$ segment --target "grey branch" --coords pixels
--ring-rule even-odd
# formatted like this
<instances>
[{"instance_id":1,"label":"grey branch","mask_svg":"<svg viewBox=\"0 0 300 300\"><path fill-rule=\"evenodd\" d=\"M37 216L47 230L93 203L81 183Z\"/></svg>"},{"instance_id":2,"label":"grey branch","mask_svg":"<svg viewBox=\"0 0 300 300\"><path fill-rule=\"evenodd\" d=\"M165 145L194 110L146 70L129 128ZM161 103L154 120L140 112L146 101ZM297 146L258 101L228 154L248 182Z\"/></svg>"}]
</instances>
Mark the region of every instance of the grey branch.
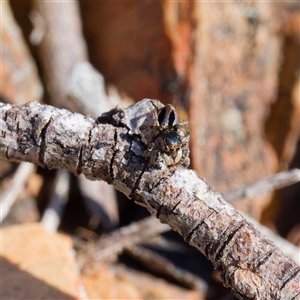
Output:
<instances>
[{"instance_id":1,"label":"grey branch","mask_svg":"<svg viewBox=\"0 0 300 300\"><path fill-rule=\"evenodd\" d=\"M94 180L104 180L113 185L127 196L146 208L163 223L167 224L180 234L187 242L200 250L213 264L216 270L220 271L225 285L232 288L233 292L241 299L300 299L300 268L294 261L287 257L270 241L260 234L258 230L242 216L202 179L194 171L178 166L174 167L156 168L149 165L148 159L144 157L145 146L138 127L151 124L152 111L163 106L159 101L146 99L124 110L117 108L104 115L96 121L79 114L33 102L19 107L6 104L0 104L1 117L0 158L16 161L28 161L47 168L66 169L75 174L83 173L87 178Z\"/></svg>"}]
</instances>

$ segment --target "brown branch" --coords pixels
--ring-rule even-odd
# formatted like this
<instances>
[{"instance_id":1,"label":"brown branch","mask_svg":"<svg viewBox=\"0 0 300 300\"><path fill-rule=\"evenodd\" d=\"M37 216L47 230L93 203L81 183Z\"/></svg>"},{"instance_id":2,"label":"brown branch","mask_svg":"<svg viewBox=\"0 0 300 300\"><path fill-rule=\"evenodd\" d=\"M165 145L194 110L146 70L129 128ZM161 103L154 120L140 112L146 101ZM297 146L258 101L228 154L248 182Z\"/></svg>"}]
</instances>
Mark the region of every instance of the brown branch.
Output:
<instances>
[{"instance_id":1,"label":"brown branch","mask_svg":"<svg viewBox=\"0 0 300 300\"><path fill-rule=\"evenodd\" d=\"M187 242L201 251L213 264L216 270L220 271L225 285L232 288L233 292L241 299L300 299L300 268L294 261L286 257L274 244L259 233L252 224L248 222L229 204L202 179L193 171L180 167L172 167L156 168L149 166L148 160L144 156L145 147L139 129L140 125L150 125L152 120L152 111L163 106L159 101L146 99L124 110L115 109L96 121L78 114L73 114L68 111L36 103L30 103L20 107L4 104L0 106L1 115L0 158L16 161L29 161L47 168L64 168L76 174L83 173L87 178L95 180L104 180L112 184L135 202L145 207L162 222L167 224L182 235Z\"/></svg>"}]
</instances>

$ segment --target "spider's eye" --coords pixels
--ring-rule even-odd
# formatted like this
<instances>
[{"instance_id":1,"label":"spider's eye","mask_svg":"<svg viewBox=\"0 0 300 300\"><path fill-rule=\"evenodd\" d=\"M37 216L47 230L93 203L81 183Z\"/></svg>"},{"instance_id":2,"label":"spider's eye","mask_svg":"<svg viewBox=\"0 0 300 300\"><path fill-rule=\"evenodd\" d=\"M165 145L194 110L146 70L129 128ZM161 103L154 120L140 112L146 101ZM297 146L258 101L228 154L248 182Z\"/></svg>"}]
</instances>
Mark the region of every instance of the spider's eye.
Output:
<instances>
[{"instance_id":1,"label":"spider's eye","mask_svg":"<svg viewBox=\"0 0 300 300\"><path fill-rule=\"evenodd\" d=\"M171 105L167 105L161 109L158 115L158 121L161 127L165 128L168 126L173 126L177 123L178 119L178 117L174 109Z\"/></svg>"}]
</instances>

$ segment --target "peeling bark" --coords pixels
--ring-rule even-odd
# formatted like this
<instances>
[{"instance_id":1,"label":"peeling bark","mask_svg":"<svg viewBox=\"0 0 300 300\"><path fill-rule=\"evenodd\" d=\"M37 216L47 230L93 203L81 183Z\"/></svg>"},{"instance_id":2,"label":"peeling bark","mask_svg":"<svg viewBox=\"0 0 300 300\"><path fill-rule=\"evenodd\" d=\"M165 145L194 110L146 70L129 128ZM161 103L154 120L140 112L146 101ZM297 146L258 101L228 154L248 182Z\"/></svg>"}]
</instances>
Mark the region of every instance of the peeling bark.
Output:
<instances>
[{"instance_id":1,"label":"peeling bark","mask_svg":"<svg viewBox=\"0 0 300 300\"><path fill-rule=\"evenodd\" d=\"M146 99L124 110L117 108L95 120L76 113L33 102L19 107L6 104L0 104L1 118L0 157L13 161L28 161L50 169L66 169L75 174L83 173L90 180L105 180L137 203L145 207L163 223L166 223L183 236L186 241L201 251L213 264L216 270L220 271L225 286L231 287L233 292L241 299L300 299L300 268L292 260L288 258L270 241L261 234L215 191L193 171L179 166L159 169L150 166L148 161L144 156L145 147L139 129L140 125L149 125L152 121L152 111L163 106L159 101Z\"/></svg>"}]
</instances>

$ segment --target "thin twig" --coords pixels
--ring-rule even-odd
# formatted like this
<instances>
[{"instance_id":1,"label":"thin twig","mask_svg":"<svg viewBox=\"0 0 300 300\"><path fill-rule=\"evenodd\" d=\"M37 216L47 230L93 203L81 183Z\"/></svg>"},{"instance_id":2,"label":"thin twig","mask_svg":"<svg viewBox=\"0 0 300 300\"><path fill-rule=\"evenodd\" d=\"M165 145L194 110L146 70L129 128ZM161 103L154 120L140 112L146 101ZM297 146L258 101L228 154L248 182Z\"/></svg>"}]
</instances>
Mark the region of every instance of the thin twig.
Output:
<instances>
[{"instance_id":1,"label":"thin twig","mask_svg":"<svg viewBox=\"0 0 300 300\"><path fill-rule=\"evenodd\" d=\"M29 163L23 162L18 167L18 168L13 177L9 183L5 191L0 192L1 198L1 207L0 222L4 221L3 220L8 214L12 206L16 200L18 196L23 189L30 176L34 171L37 167L34 165Z\"/></svg>"},{"instance_id":2,"label":"thin twig","mask_svg":"<svg viewBox=\"0 0 300 300\"><path fill-rule=\"evenodd\" d=\"M80 189L86 208L88 212L91 217L89 224L89 228L94 229L101 223L101 227L105 232L109 232L118 227L119 221L118 207L117 202L115 189L110 185L103 181L95 181L87 180L83 175L79 175L77 179L78 185Z\"/></svg>"},{"instance_id":3,"label":"thin twig","mask_svg":"<svg viewBox=\"0 0 300 300\"><path fill-rule=\"evenodd\" d=\"M41 220L41 224L47 229L52 231L56 231L60 223L61 219L67 200L69 189L69 173L63 170L58 172L56 179L56 183L54 188L54 192L49 204L46 209Z\"/></svg>"},{"instance_id":4,"label":"thin twig","mask_svg":"<svg viewBox=\"0 0 300 300\"><path fill-rule=\"evenodd\" d=\"M174 265L172 262L153 251L140 246L134 246L126 249L126 253L144 265L149 269L154 272L156 272L174 279L184 285L188 288L196 289L204 293L207 288L207 284L205 284L203 280L189 272L179 268L179 267Z\"/></svg>"},{"instance_id":5,"label":"thin twig","mask_svg":"<svg viewBox=\"0 0 300 300\"><path fill-rule=\"evenodd\" d=\"M300 181L300 169L293 169L287 171L281 172L273 175L269 177L263 178L258 180L252 184L246 185L239 188L233 191L221 193L225 200L231 202L243 198L252 198L259 195L265 194L272 191L276 189L282 188L296 183Z\"/></svg>"},{"instance_id":6,"label":"thin twig","mask_svg":"<svg viewBox=\"0 0 300 300\"><path fill-rule=\"evenodd\" d=\"M152 217L149 217L145 219L131 224L127 226L121 228L107 235L100 238L96 243L91 245L87 245L83 250L78 253L78 259L79 263L82 267L87 264L91 264L95 261L102 260L114 259L116 255L120 254L126 247L130 247L147 240L155 235L157 235L170 230L170 227L164 224L161 224L157 219Z\"/></svg>"},{"instance_id":7,"label":"thin twig","mask_svg":"<svg viewBox=\"0 0 300 300\"><path fill-rule=\"evenodd\" d=\"M252 224L245 220L242 216L202 179L193 171L182 167L152 166L144 155L146 148L139 128L153 123L153 113L163 106L159 101L146 99L123 110L118 108L111 111L96 122L79 114L73 114L68 111L34 103L30 103L19 107L6 104L0 105L1 126L0 145L0 158L16 161L28 160L46 168L64 168L76 174L82 173L88 178L107 181L137 203L145 207L155 216L181 234L188 243L201 251L213 264L220 273L225 285L231 287L236 296L241 299L250 298L280 300L278 299L293 300L300 296L300 268L294 261L287 257L270 241L265 238Z\"/></svg>"}]
</instances>

